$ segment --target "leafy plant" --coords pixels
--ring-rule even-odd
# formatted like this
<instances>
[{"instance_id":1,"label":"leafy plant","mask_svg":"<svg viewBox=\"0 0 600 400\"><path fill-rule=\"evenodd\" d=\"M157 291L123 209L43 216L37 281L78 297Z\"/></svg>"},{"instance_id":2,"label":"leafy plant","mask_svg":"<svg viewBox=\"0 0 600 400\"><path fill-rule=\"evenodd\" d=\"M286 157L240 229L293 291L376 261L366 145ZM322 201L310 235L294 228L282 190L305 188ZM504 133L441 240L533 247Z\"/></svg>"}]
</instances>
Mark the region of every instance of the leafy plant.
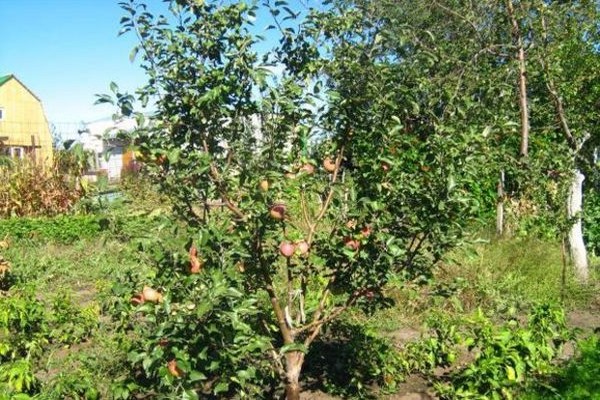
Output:
<instances>
[{"instance_id":1,"label":"leafy plant","mask_svg":"<svg viewBox=\"0 0 600 400\"><path fill-rule=\"evenodd\" d=\"M34 375L32 363L33 359L41 353L44 345L48 343L46 336L47 330L43 304L35 298L33 290L29 288L24 290L13 289L6 294L0 294L0 391L8 394L31 393L37 388L38 382Z\"/></svg>"},{"instance_id":2,"label":"leafy plant","mask_svg":"<svg viewBox=\"0 0 600 400\"><path fill-rule=\"evenodd\" d=\"M68 345L81 342L89 338L93 329L97 327L99 320L98 309L92 304L84 308L77 307L73 302L70 296L66 291L55 295L50 308L50 313L47 319L50 330L49 335L52 341L63 344Z\"/></svg>"},{"instance_id":3,"label":"leafy plant","mask_svg":"<svg viewBox=\"0 0 600 400\"><path fill-rule=\"evenodd\" d=\"M600 387L597 377L600 372L600 341L596 335L577 341L577 355L563 366L559 371L548 377L544 377L537 382L534 382L525 392L520 395L522 399L548 399L550 398L574 400L579 399L597 399L600 392Z\"/></svg>"},{"instance_id":4,"label":"leafy plant","mask_svg":"<svg viewBox=\"0 0 600 400\"><path fill-rule=\"evenodd\" d=\"M465 368L451 375L449 384L437 384L436 388L442 398L454 399L461 398L476 398L483 397L493 399L512 398L531 377L546 375L553 371L552 361L557 355L562 344L571 337L565 325L564 312L546 305L541 305L532 310L527 326L521 326L517 319L511 319L501 327L495 328L480 311L476 317L471 332L464 341L470 351L477 350L476 359Z\"/></svg>"},{"instance_id":5,"label":"leafy plant","mask_svg":"<svg viewBox=\"0 0 600 400\"><path fill-rule=\"evenodd\" d=\"M265 325L266 318L256 300L245 298L240 290L243 284L236 268L226 271L215 270L201 274L191 275L187 273L187 264L176 255L172 257L165 257L154 274L146 277L132 277L124 288L122 283L112 288L117 294L126 289L131 299L115 305L113 313L121 319L121 324L133 338L128 349L128 359L134 375L113 390L117 398L128 398L135 392L177 393L190 398L198 398L199 394L224 396L236 392L240 395L254 398L263 394L264 386L273 379L270 368L271 352L276 352L265 333L274 328Z\"/></svg>"},{"instance_id":6,"label":"leafy plant","mask_svg":"<svg viewBox=\"0 0 600 400\"><path fill-rule=\"evenodd\" d=\"M10 237L17 239L35 239L54 240L60 242L69 243L78 240L96 236L102 230L104 218L96 215L63 215L50 218L46 217L37 217L0 219L0 230Z\"/></svg>"}]
</instances>

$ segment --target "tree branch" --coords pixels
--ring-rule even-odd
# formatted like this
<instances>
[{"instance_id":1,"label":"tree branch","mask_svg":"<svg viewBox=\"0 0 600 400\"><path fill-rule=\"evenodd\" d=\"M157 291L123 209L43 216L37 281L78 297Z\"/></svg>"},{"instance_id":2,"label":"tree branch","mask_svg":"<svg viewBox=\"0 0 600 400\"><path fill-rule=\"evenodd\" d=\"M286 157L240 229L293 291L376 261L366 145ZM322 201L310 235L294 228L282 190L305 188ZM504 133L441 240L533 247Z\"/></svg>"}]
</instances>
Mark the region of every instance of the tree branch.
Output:
<instances>
[{"instance_id":1,"label":"tree branch","mask_svg":"<svg viewBox=\"0 0 600 400\"><path fill-rule=\"evenodd\" d=\"M555 111L559 119L563 133L569 145L574 151L578 151L578 145L572 133L568 123L562 99L558 93L554 80L552 77L547 60L549 56L547 49L547 45L548 41L546 19L545 15L542 12L541 19L544 56L539 58L546 76L546 86L552 98L555 107Z\"/></svg>"},{"instance_id":2,"label":"tree branch","mask_svg":"<svg viewBox=\"0 0 600 400\"><path fill-rule=\"evenodd\" d=\"M344 147L343 145L336 159L334 172L332 176L330 185L330 189L327 196L320 209L319 212L313 222L310 226L307 242L311 246L317 226L320 221L324 216L333 198L334 190L334 184L336 183L341 163L344 153Z\"/></svg>"},{"instance_id":3,"label":"tree branch","mask_svg":"<svg viewBox=\"0 0 600 400\"><path fill-rule=\"evenodd\" d=\"M215 185L223 201L229 210L233 212L238 218L244 220L245 216L243 212L230 200L225 189L214 162L210 162L210 176L211 180ZM204 151L210 155L208 145L205 139L203 139L203 143Z\"/></svg>"}]
</instances>

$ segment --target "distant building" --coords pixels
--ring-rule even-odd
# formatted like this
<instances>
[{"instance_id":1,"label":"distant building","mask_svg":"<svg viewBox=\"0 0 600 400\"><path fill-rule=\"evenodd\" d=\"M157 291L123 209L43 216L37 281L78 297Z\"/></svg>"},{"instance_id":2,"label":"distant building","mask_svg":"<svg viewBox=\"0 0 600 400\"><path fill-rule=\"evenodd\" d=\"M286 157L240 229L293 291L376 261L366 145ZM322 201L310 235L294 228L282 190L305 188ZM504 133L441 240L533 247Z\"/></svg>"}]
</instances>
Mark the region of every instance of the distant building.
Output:
<instances>
[{"instance_id":1,"label":"distant building","mask_svg":"<svg viewBox=\"0 0 600 400\"><path fill-rule=\"evenodd\" d=\"M136 121L133 119L125 119L118 121L114 121L111 119L104 119L102 120L85 123L79 141L85 150L93 151L94 157L94 164L93 168L96 173L105 173L110 181L116 181L120 179L123 171L131 169L132 165L135 160L134 152L130 149L130 142L119 137L118 132L132 132L136 127Z\"/></svg>"},{"instance_id":2,"label":"distant building","mask_svg":"<svg viewBox=\"0 0 600 400\"><path fill-rule=\"evenodd\" d=\"M39 162L51 163L53 159L52 138L40 99L18 79L13 75L0 76L0 154L22 159L29 156Z\"/></svg>"}]
</instances>

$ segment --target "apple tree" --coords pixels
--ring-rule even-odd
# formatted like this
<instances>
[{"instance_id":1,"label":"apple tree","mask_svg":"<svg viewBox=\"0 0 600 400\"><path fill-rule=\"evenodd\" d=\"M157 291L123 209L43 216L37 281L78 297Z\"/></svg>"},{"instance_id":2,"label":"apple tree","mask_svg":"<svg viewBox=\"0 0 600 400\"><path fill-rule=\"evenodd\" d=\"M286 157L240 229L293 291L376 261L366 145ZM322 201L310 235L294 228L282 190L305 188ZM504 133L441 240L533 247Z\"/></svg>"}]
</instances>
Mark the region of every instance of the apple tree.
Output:
<instances>
[{"instance_id":1,"label":"apple tree","mask_svg":"<svg viewBox=\"0 0 600 400\"><path fill-rule=\"evenodd\" d=\"M122 19L123 32L137 35L140 44L133 50L149 80L134 96L116 92L116 101L124 114L133 114L133 101L153 102L155 110L148 125L135 132L135 140L146 161L146 170L172 199L177 216L188 225L189 240L182 249L157 254L160 266L154 275L137 280L138 290L122 294L133 303L122 310L131 317L126 324L142 338L131 345L130 360L135 370L156 391L179 392L191 397L234 393L257 398L264 389L260 384L274 377L283 384L287 399L299 399L301 371L306 354L325 326L353 306L371 309L389 303L382 291L391 273L426 278L445 252L460 241L464 226L477 208L470 195L485 151L480 132L451 130L430 121L406 121L402 109L419 106L399 94L406 89L398 79L396 57L377 33L380 21L365 19L361 9L351 5L315 10L292 10L284 0L258 7L247 3L180 0L166 1L165 15L152 13L142 0L130 0L120 3L126 14ZM253 23L269 12L275 21L268 32L279 36L279 44L270 51L258 53L261 40ZM99 100L112 101L107 95Z\"/></svg>"}]
</instances>

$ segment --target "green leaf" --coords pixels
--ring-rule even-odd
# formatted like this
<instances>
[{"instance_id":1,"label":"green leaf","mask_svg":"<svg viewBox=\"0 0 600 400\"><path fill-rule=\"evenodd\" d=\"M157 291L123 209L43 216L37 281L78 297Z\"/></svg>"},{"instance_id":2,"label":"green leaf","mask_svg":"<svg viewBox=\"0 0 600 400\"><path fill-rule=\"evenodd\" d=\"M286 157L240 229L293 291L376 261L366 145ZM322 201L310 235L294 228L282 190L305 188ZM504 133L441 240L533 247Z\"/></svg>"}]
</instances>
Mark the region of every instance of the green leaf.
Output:
<instances>
[{"instance_id":1,"label":"green leaf","mask_svg":"<svg viewBox=\"0 0 600 400\"><path fill-rule=\"evenodd\" d=\"M307 353L308 350L304 344L300 343L293 343L282 346L280 349L280 353L284 354L288 352L295 351L299 351L303 353Z\"/></svg>"}]
</instances>

